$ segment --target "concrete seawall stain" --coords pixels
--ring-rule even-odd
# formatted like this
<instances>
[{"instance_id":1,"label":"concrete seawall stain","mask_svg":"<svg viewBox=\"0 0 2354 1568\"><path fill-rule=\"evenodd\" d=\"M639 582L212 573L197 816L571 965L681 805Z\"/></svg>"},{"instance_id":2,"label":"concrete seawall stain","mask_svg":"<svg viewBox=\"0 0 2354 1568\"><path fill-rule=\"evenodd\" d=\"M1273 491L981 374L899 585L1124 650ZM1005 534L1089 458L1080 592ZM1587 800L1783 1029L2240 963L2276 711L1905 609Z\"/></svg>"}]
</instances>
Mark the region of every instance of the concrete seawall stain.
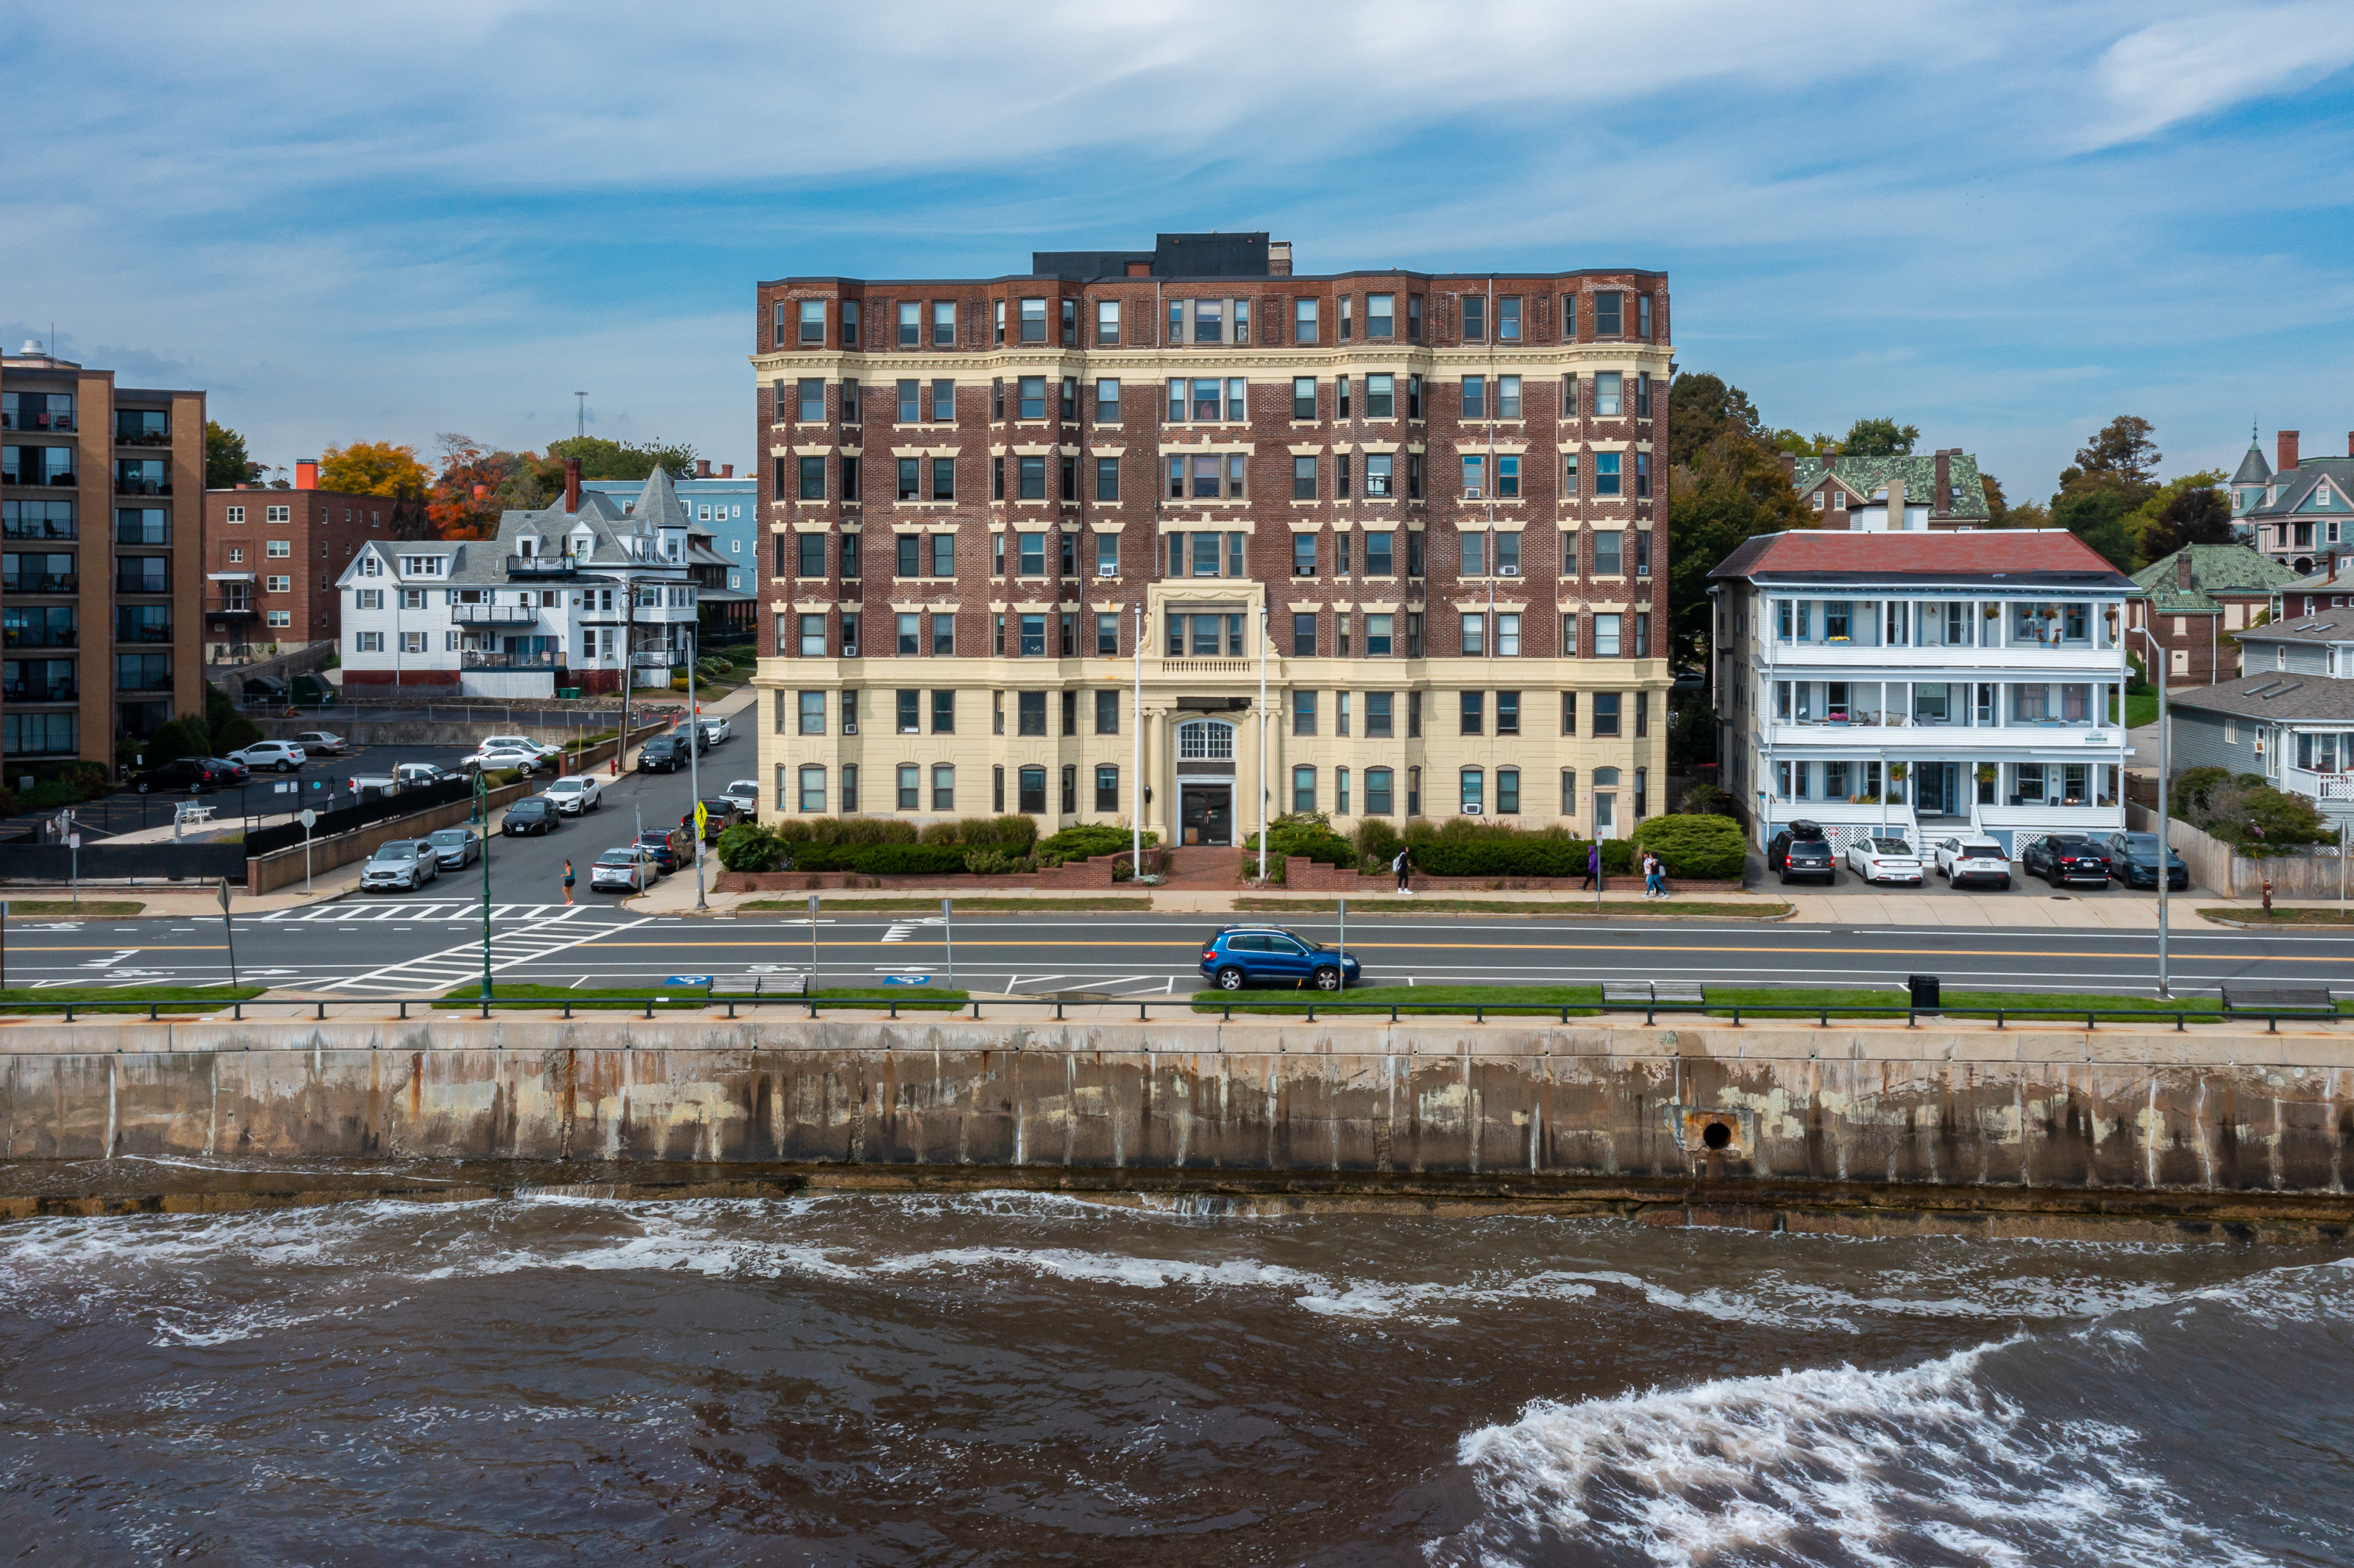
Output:
<instances>
[{"instance_id":1,"label":"concrete seawall stain","mask_svg":"<svg viewBox=\"0 0 2354 1568\"><path fill-rule=\"evenodd\" d=\"M1496 1192L1630 1180L1760 1184L1780 1193L1855 1183L1981 1192L2343 1196L2344 1152L2354 1128L2337 1075L2348 1048L2334 1036L2065 1031L1822 1033L1800 1029L1465 1028L1292 1022L1002 1025L968 1020L735 1022L516 1019L402 1025L144 1024L18 1028L0 1061L0 1158L25 1160L186 1156L784 1163L883 1173L979 1170L1211 1176L1247 1182L1320 1172L1368 1190L1428 1176L1471 1180ZM1713 1150L1697 1145L1712 1122L1733 1138Z\"/></svg>"}]
</instances>

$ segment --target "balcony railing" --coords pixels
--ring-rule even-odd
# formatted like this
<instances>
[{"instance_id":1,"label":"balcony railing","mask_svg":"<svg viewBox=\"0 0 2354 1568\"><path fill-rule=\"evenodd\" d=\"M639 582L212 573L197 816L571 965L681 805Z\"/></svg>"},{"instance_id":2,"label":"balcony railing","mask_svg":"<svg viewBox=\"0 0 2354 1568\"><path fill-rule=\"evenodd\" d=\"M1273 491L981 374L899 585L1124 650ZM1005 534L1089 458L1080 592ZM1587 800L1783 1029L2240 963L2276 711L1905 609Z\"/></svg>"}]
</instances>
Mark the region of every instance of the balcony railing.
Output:
<instances>
[{"instance_id":1,"label":"balcony railing","mask_svg":"<svg viewBox=\"0 0 2354 1568\"><path fill-rule=\"evenodd\" d=\"M51 594L78 592L79 573L18 573L0 575L0 591L20 594Z\"/></svg>"},{"instance_id":2,"label":"balcony railing","mask_svg":"<svg viewBox=\"0 0 2354 1568\"><path fill-rule=\"evenodd\" d=\"M1246 658L1219 658L1168 657L1161 662L1161 670L1167 674L1229 675L1255 673L1258 667L1257 661Z\"/></svg>"},{"instance_id":3,"label":"balcony railing","mask_svg":"<svg viewBox=\"0 0 2354 1568\"><path fill-rule=\"evenodd\" d=\"M142 430L128 431L118 429L115 434L115 444L122 447L168 448L172 443L172 436L168 430L157 431Z\"/></svg>"},{"instance_id":4,"label":"balcony railing","mask_svg":"<svg viewBox=\"0 0 2354 1568\"><path fill-rule=\"evenodd\" d=\"M169 478L159 480L140 476L118 475L115 483L116 493L129 495L169 496L174 493Z\"/></svg>"},{"instance_id":5,"label":"balcony railing","mask_svg":"<svg viewBox=\"0 0 2354 1568\"><path fill-rule=\"evenodd\" d=\"M523 670L553 669L559 665L559 656L552 651L537 652L498 652L468 651L461 653L461 667L470 670Z\"/></svg>"},{"instance_id":6,"label":"balcony railing","mask_svg":"<svg viewBox=\"0 0 2354 1568\"><path fill-rule=\"evenodd\" d=\"M78 472L70 469L46 472L30 467L19 469L0 470L0 483L18 486L71 488L79 485Z\"/></svg>"},{"instance_id":7,"label":"balcony railing","mask_svg":"<svg viewBox=\"0 0 2354 1568\"><path fill-rule=\"evenodd\" d=\"M115 580L115 590L118 595L163 595L172 592L168 577L154 577L144 574L119 574Z\"/></svg>"},{"instance_id":8,"label":"balcony railing","mask_svg":"<svg viewBox=\"0 0 2354 1568\"><path fill-rule=\"evenodd\" d=\"M546 556L528 556L510 555L505 557L505 570L509 576L551 576L577 572L584 562L578 557L561 554Z\"/></svg>"},{"instance_id":9,"label":"balcony railing","mask_svg":"<svg viewBox=\"0 0 2354 1568\"><path fill-rule=\"evenodd\" d=\"M9 519L0 530L0 536L9 540L78 540L78 524L74 520L34 518L30 519Z\"/></svg>"},{"instance_id":10,"label":"balcony railing","mask_svg":"<svg viewBox=\"0 0 2354 1568\"><path fill-rule=\"evenodd\" d=\"M483 625L520 625L532 623L538 619L540 611L535 607L518 605L469 604L461 602L451 607L451 619L459 624Z\"/></svg>"},{"instance_id":11,"label":"balcony railing","mask_svg":"<svg viewBox=\"0 0 2354 1568\"><path fill-rule=\"evenodd\" d=\"M5 630L5 646L9 649L25 648L74 648L78 646L78 628L54 628L37 626L10 626Z\"/></svg>"},{"instance_id":12,"label":"balcony railing","mask_svg":"<svg viewBox=\"0 0 2354 1568\"><path fill-rule=\"evenodd\" d=\"M249 615L257 612L257 604L250 598L230 597L207 599L203 614L213 616Z\"/></svg>"},{"instance_id":13,"label":"balcony railing","mask_svg":"<svg viewBox=\"0 0 2354 1568\"><path fill-rule=\"evenodd\" d=\"M673 656L670 652L663 650L641 650L631 653L631 662L633 668L664 669L673 667L684 662L683 656Z\"/></svg>"},{"instance_id":14,"label":"balcony railing","mask_svg":"<svg viewBox=\"0 0 2354 1568\"><path fill-rule=\"evenodd\" d=\"M63 432L72 432L77 429L75 416L71 413L37 413L27 417L9 415L0 418L0 429Z\"/></svg>"},{"instance_id":15,"label":"balcony railing","mask_svg":"<svg viewBox=\"0 0 2354 1568\"><path fill-rule=\"evenodd\" d=\"M0 694L10 703L58 703L77 701L79 694L77 682L48 683L37 683L19 681L0 685Z\"/></svg>"},{"instance_id":16,"label":"balcony railing","mask_svg":"<svg viewBox=\"0 0 2354 1568\"><path fill-rule=\"evenodd\" d=\"M118 624L115 630L115 641L125 644L168 643L173 640L172 628L167 624L159 625L149 623Z\"/></svg>"}]
</instances>

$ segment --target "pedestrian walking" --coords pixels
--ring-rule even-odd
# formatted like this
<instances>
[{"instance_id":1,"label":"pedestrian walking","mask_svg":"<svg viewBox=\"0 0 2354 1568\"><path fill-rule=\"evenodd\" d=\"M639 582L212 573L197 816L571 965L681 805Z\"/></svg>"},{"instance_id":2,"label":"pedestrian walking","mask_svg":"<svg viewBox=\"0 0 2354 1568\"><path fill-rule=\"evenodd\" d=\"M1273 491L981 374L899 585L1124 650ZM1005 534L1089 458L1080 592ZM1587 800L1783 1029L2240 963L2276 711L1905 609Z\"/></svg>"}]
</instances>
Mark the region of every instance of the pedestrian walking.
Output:
<instances>
[{"instance_id":1,"label":"pedestrian walking","mask_svg":"<svg viewBox=\"0 0 2354 1568\"><path fill-rule=\"evenodd\" d=\"M574 902L575 873L573 863L567 858L564 863L563 875L564 901L567 906L571 906Z\"/></svg>"},{"instance_id":2,"label":"pedestrian walking","mask_svg":"<svg viewBox=\"0 0 2354 1568\"><path fill-rule=\"evenodd\" d=\"M1663 861L1654 853L1647 851L1644 859L1646 898L1663 899L1669 896L1665 883Z\"/></svg>"},{"instance_id":3,"label":"pedestrian walking","mask_svg":"<svg viewBox=\"0 0 2354 1568\"><path fill-rule=\"evenodd\" d=\"M1392 868L1396 879L1396 891L1400 895L1413 896L1409 883L1410 863L1408 848L1402 843L1393 860Z\"/></svg>"},{"instance_id":4,"label":"pedestrian walking","mask_svg":"<svg viewBox=\"0 0 2354 1568\"><path fill-rule=\"evenodd\" d=\"M1597 887L1601 873L1601 852L1598 839L1590 848L1585 877L1581 884L1581 890Z\"/></svg>"}]
</instances>

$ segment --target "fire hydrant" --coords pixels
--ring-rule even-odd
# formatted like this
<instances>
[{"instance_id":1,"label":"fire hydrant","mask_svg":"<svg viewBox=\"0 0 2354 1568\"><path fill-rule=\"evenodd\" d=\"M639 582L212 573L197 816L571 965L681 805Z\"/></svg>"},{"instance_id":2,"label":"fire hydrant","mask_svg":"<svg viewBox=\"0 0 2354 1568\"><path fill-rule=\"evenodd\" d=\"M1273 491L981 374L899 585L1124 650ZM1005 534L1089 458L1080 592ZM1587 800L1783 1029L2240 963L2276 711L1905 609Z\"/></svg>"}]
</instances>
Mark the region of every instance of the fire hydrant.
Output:
<instances>
[{"instance_id":1,"label":"fire hydrant","mask_svg":"<svg viewBox=\"0 0 2354 1568\"><path fill-rule=\"evenodd\" d=\"M2269 919L2273 910L2273 885L2267 877L2262 884L2262 908Z\"/></svg>"}]
</instances>

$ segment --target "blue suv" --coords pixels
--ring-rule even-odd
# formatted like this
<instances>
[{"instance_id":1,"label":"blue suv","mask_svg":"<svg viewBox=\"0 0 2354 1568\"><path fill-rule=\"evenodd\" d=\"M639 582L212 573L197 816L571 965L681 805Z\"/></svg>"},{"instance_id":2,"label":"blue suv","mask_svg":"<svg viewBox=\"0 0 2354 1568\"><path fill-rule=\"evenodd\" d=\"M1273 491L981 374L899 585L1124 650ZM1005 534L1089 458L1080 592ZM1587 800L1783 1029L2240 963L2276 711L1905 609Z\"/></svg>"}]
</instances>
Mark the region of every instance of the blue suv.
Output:
<instances>
[{"instance_id":1,"label":"blue suv","mask_svg":"<svg viewBox=\"0 0 2354 1568\"><path fill-rule=\"evenodd\" d=\"M1232 927L1222 929L1203 946L1201 972L1222 991L1236 991L1251 981L1273 981L1335 992L1361 978L1358 959L1278 927Z\"/></svg>"}]
</instances>

